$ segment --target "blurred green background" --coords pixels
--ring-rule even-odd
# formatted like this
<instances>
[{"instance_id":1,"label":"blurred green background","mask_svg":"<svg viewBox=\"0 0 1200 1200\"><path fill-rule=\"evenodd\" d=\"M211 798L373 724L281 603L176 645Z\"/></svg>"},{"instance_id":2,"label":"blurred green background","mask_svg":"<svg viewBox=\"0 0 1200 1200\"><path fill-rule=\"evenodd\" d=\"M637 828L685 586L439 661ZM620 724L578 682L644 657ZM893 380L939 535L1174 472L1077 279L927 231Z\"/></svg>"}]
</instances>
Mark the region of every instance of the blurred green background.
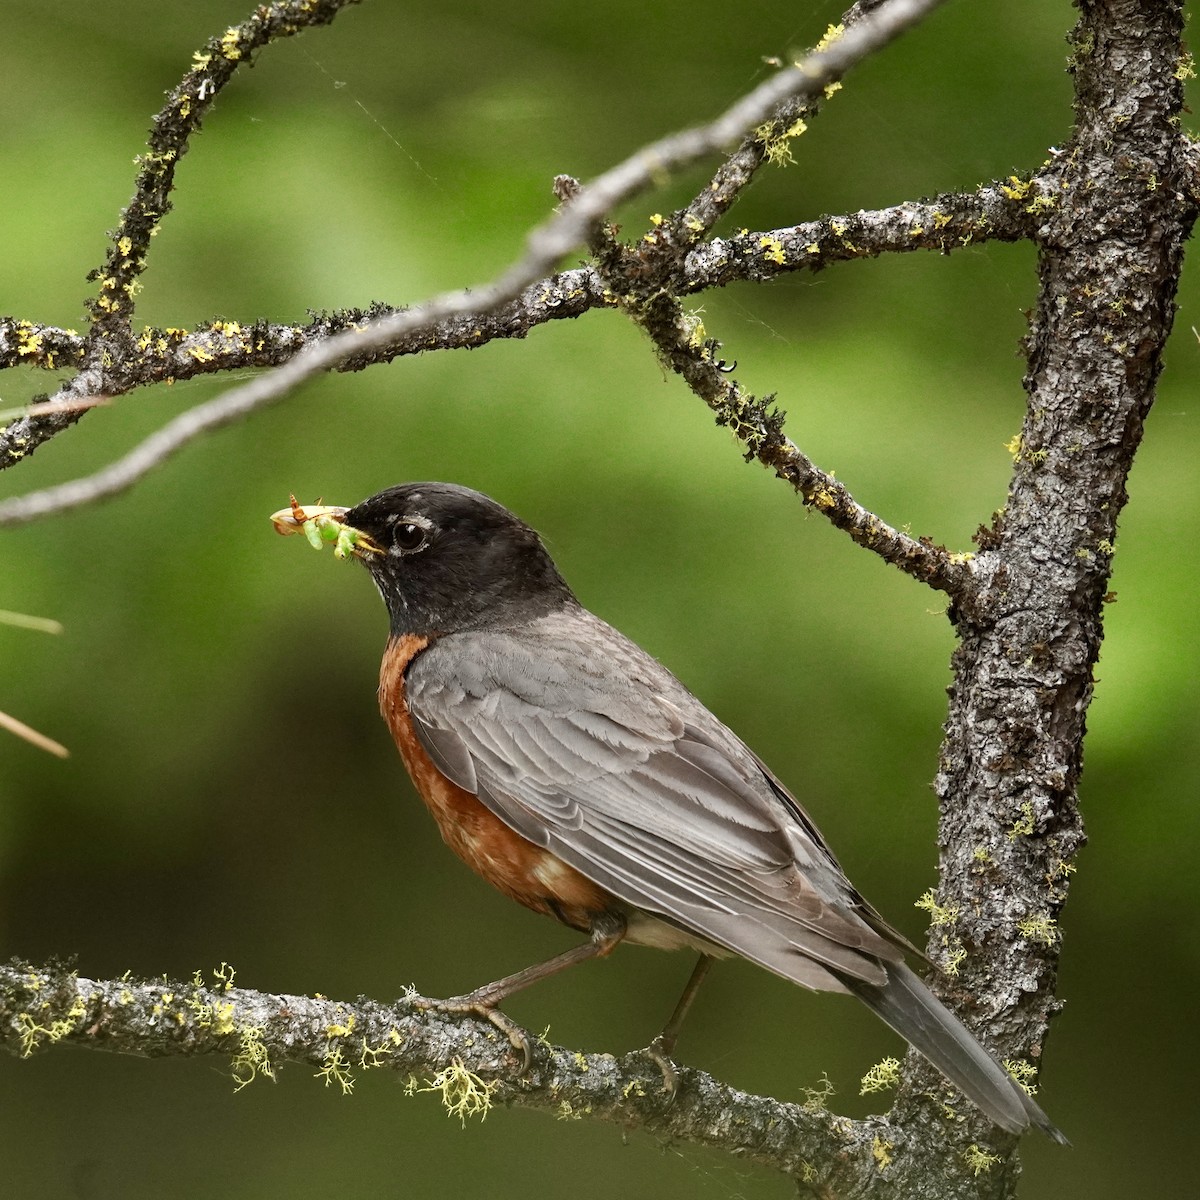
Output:
<instances>
[{"instance_id":1,"label":"blurred green background","mask_svg":"<svg viewBox=\"0 0 1200 1200\"><path fill-rule=\"evenodd\" d=\"M76 955L83 974L187 975L229 960L246 986L345 997L456 993L563 948L574 936L496 896L449 855L414 797L374 707L385 615L363 572L273 536L265 519L289 494L349 503L401 479L454 479L495 495L539 528L583 601L666 661L807 803L860 888L914 939L923 935L914 900L934 882L934 773L952 640L940 599L854 547L739 451L620 314L596 313L510 341L318 380L277 408L198 444L119 501L0 535L0 607L61 619L61 638L0 627L0 706L70 745L63 763L5 736L0 741L0 956ZM555 173L592 176L648 139L713 115L836 19L839 4L610 3L600 6L373 1L264 54L225 91L181 167L175 208L154 243L139 319L184 328L210 318L303 320L306 308L415 302L437 290L481 282L519 253L525 229L548 213ZM1090 836L1064 918L1063 1013L1052 1031L1041 1098L1075 1148L1027 1140L1024 1197L1182 1195L1194 1175L1197 817L1196 556L1185 523L1198 504L1197 284L1192 274L1123 520L1082 788ZM694 1148L517 1111L460 1130L428 1095L407 1099L395 1078L365 1074L347 1100L295 1066L236 1095L223 1064L56 1051L25 1062L0 1057L0 1189L6 1197L530 1196L787 1197L786 1179ZM951 256L899 256L707 295L698 304L749 388L778 392L792 437L886 519L959 548L1002 501L1023 399L1018 341L1036 289L1031 248L980 245ZM53 2L5 11L0 49L0 179L6 242L0 312L81 328L88 270L101 262L151 115L204 39L247 14L247 0ZM796 147L796 165L767 171L732 214L733 227L766 228L959 188L1034 167L1070 135L1066 1L958 2L854 75ZM679 1054L740 1086L797 1099L827 1071L844 1112L864 1113L856 1081L898 1041L852 1002L804 993L743 964L725 964L702 993ZM691 962L632 948L518 997L509 1011L566 1045L623 1051L659 1029ZM119 399L0 480L9 495L97 469L176 413L228 387L227 380L184 383ZM631 234L703 183L696 171L621 214ZM13 372L0 383L5 407L51 385L46 376Z\"/></svg>"}]
</instances>

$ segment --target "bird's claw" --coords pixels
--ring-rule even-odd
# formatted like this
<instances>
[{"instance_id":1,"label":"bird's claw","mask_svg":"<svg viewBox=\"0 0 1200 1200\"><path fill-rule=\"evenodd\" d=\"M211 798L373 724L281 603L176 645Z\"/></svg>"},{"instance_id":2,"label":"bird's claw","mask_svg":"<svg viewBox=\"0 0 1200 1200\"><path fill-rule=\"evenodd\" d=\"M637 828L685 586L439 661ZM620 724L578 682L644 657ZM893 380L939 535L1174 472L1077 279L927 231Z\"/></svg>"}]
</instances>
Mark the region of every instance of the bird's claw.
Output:
<instances>
[{"instance_id":1,"label":"bird's claw","mask_svg":"<svg viewBox=\"0 0 1200 1200\"><path fill-rule=\"evenodd\" d=\"M666 1096L666 1106L670 1107L675 1101L678 1091L679 1080L677 1068L669 1055L672 1047L667 1044L661 1034L639 1053L651 1059L658 1067L661 1073L663 1082L663 1091Z\"/></svg>"},{"instance_id":2,"label":"bird's claw","mask_svg":"<svg viewBox=\"0 0 1200 1200\"><path fill-rule=\"evenodd\" d=\"M532 1065L533 1053L529 1038L525 1031L498 1008L494 1002L490 1003L475 992L466 995L442 1000L423 998L416 1002L417 1008L451 1014L467 1014L486 1020L506 1036L510 1044L522 1060L518 1075L528 1074Z\"/></svg>"}]
</instances>

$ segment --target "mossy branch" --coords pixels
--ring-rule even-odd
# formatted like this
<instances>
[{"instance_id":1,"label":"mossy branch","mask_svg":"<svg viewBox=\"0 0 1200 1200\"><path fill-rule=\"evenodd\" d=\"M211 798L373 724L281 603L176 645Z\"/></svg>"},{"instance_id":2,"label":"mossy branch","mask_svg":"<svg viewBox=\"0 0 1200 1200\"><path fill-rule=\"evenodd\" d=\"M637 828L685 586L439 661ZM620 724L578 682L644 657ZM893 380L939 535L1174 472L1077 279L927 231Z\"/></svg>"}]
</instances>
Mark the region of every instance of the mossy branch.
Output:
<instances>
[{"instance_id":1,"label":"mossy branch","mask_svg":"<svg viewBox=\"0 0 1200 1200\"><path fill-rule=\"evenodd\" d=\"M883 1116L853 1122L827 1110L828 1092L816 1088L799 1104L742 1092L704 1072L680 1067L678 1094L671 1104L663 1093L660 1068L646 1055L578 1052L534 1038L532 1070L519 1077L516 1056L506 1038L484 1020L423 1009L416 994L385 1005L362 997L350 1003L321 997L270 994L233 986L233 970L223 965L207 982L198 974L189 981L91 980L61 965L36 966L16 961L0 966L0 1046L18 1059L67 1045L147 1057L224 1057L229 1061L230 1091L271 1080L285 1063L307 1067L319 1084L351 1094L356 1077L369 1070L390 1070L406 1082L409 1092L439 1092L449 1114L465 1119L498 1106L538 1109L561 1119L596 1119L671 1140L716 1148L785 1173L818 1196L853 1192L866 1198L895 1195L894 1185L915 1167L899 1133ZM1015 1139L981 1132L979 1119L967 1114L939 1130L946 1166L937 1191L910 1191L907 1195L952 1198L1001 1195ZM987 1152L994 1168L982 1185L972 1165L974 1152ZM880 1161L880 1146L888 1146L887 1162Z\"/></svg>"}]
</instances>

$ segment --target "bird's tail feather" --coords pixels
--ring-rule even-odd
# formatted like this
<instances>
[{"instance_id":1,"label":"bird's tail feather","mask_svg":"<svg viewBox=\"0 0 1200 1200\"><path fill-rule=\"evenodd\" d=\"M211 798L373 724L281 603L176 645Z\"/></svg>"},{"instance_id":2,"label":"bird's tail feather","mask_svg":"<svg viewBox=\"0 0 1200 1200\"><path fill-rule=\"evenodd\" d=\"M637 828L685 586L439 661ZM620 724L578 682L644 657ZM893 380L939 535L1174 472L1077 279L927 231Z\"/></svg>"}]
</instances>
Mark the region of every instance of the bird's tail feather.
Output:
<instances>
[{"instance_id":1,"label":"bird's tail feather","mask_svg":"<svg viewBox=\"0 0 1200 1200\"><path fill-rule=\"evenodd\" d=\"M1067 1144L1067 1139L1050 1121L1046 1114L991 1056L963 1024L933 994L912 970L901 964L887 964L889 984L879 987L842 977L847 987L949 1079L956 1087L999 1126L1015 1134L1023 1133L1032 1124L1058 1143Z\"/></svg>"}]
</instances>

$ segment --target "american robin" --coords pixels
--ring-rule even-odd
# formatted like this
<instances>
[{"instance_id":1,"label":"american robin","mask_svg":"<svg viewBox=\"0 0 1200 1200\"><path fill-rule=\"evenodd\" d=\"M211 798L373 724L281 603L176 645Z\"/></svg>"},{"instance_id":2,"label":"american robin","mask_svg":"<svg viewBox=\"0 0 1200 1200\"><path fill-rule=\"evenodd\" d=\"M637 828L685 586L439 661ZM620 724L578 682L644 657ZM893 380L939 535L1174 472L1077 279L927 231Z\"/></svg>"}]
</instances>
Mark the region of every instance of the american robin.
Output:
<instances>
[{"instance_id":1,"label":"american robin","mask_svg":"<svg viewBox=\"0 0 1200 1200\"><path fill-rule=\"evenodd\" d=\"M279 533L305 532L366 566L387 607L391 626L378 686L381 709L408 771L452 850L504 894L589 936L587 943L440 1006L487 1016L528 1054L528 1042L497 1005L516 991L573 963L609 953L622 941L667 949L692 948L702 955L686 992L652 1051L671 1082L669 1058L682 1017L712 959L735 953L805 988L855 995L920 1052L995 1123L1015 1135L1034 1125L1056 1140L1065 1140L1042 1111L904 962L911 946L857 893L804 809L762 761L656 660L578 603L535 531L495 501L475 491L441 482L392 486L350 509L295 504L271 517Z\"/></svg>"}]
</instances>

